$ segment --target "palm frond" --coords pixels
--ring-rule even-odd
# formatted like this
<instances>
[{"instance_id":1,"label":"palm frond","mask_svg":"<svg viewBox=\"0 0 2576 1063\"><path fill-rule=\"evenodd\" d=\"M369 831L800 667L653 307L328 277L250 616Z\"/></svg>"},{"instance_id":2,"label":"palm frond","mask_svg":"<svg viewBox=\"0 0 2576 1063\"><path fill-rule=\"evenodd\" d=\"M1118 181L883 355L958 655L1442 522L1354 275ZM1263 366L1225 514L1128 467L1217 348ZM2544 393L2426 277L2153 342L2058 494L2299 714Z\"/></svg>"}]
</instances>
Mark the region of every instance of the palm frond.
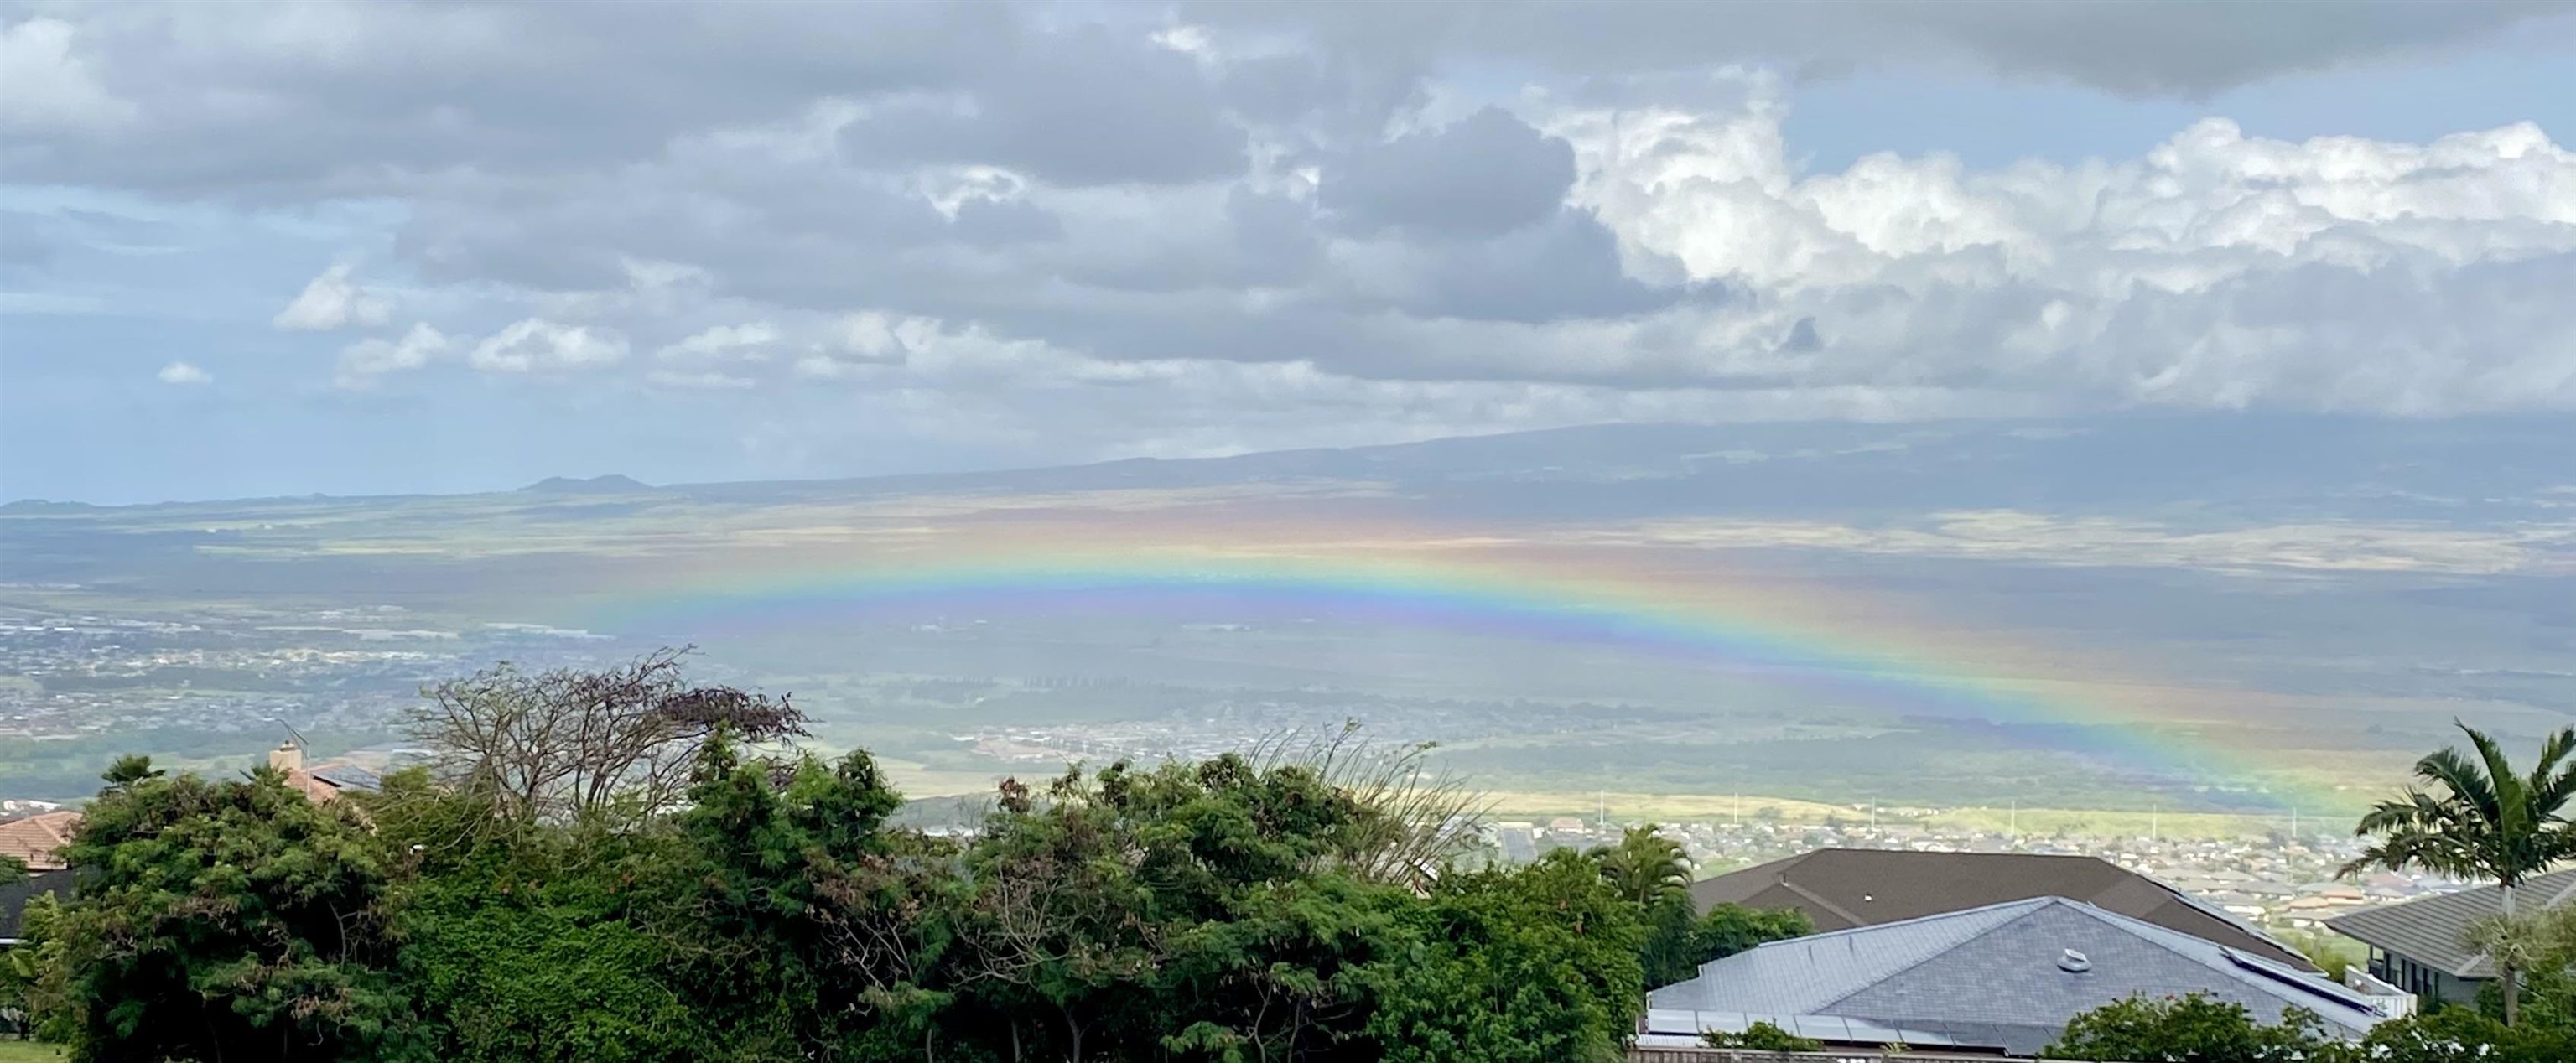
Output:
<instances>
[{"instance_id":1,"label":"palm frond","mask_svg":"<svg viewBox=\"0 0 2576 1063\"><path fill-rule=\"evenodd\" d=\"M2409 789L2399 799L2380 802L2364 814L2356 828L2356 836L2364 836L2408 828L2430 829L2441 826L2454 818L2457 810L2423 791Z\"/></svg>"},{"instance_id":2,"label":"palm frond","mask_svg":"<svg viewBox=\"0 0 2576 1063\"><path fill-rule=\"evenodd\" d=\"M2539 758L2535 763L2531 776L2535 780L2549 777L2571 753L2576 753L2576 727L2567 727L2551 734L2544 740Z\"/></svg>"},{"instance_id":3,"label":"palm frond","mask_svg":"<svg viewBox=\"0 0 2576 1063\"><path fill-rule=\"evenodd\" d=\"M2495 830L2486 843L2497 851L2497 873L2501 882L2515 883L2527 872L2534 857L2528 850L2541 840L2538 830L2542 825L2541 818L2533 816L2527 779L2513 770L2506 754L2490 736L2460 723L2459 728L2469 736L2485 770L2485 778L2495 795Z\"/></svg>"},{"instance_id":4,"label":"palm frond","mask_svg":"<svg viewBox=\"0 0 2576 1063\"><path fill-rule=\"evenodd\" d=\"M2375 868L2394 870L2421 870L2463 879L2485 877L2486 871L2477 846L2465 842L2456 835L2438 830L2402 829L2387 834L2340 870L2339 874L2348 875Z\"/></svg>"},{"instance_id":5,"label":"palm frond","mask_svg":"<svg viewBox=\"0 0 2576 1063\"><path fill-rule=\"evenodd\" d=\"M2576 729L2565 730L2544 741L2540 767L2527 776L2515 772L2500 746L2488 735L2459 722L2473 753L2452 746L2420 758L2415 773L2428 784L2376 804L2358 820L2356 835L2378 839L2341 870L2346 876L2368 868L2419 869L2462 879L2481 879L2512 885L2576 857L2576 827L2565 818L2566 806L2576 795Z\"/></svg>"},{"instance_id":6,"label":"palm frond","mask_svg":"<svg viewBox=\"0 0 2576 1063\"><path fill-rule=\"evenodd\" d=\"M2504 811L2493 779L2487 774L2483 766L2455 748L2446 748L2427 755L2416 762L2415 771L2419 777L2438 784L2489 822L2502 822Z\"/></svg>"},{"instance_id":7,"label":"palm frond","mask_svg":"<svg viewBox=\"0 0 2576 1063\"><path fill-rule=\"evenodd\" d=\"M2576 799L2576 764L2565 763L2571 754L2576 754L2576 728L2564 728L2549 737L2544 744L2542 754L2527 783L2528 799L2536 818L2544 820L2563 820L2565 808L2571 799Z\"/></svg>"}]
</instances>

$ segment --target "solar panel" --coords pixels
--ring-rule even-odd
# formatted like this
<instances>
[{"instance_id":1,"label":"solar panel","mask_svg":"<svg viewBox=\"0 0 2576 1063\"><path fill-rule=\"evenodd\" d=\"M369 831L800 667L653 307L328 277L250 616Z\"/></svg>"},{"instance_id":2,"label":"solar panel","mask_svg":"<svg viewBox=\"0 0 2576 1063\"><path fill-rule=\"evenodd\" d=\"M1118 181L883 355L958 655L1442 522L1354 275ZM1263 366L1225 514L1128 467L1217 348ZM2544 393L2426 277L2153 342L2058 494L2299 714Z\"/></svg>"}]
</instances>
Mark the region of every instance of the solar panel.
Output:
<instances>
[{"instance_id":1,"label":"solar panel","mask_svg":"<svg viewBox=\"0 0 2576 1063\"><path fill-rule=\"evenodd\" d=\"M1789 1031L1799 1036L1818 1040L1848 1042L1853 1039L1847 1022L1839 1017L1813 1015L1791 1016L1786 1024Z\"/></svg>"},{"instance_id":2,"label":"solar panel","mask_svg":"<svg viewBox=\"0 0 2576 1063\"><path fill-rule=\"evenodd\" d=\"M2375 1005L2342 985L2284 967L2265 958L2229 948L2223 951L2235 965L2257 975L2310 995L2323 997L2349 1008L2376 1016L2378 1012Z\"/></svg>"}]
</instances>

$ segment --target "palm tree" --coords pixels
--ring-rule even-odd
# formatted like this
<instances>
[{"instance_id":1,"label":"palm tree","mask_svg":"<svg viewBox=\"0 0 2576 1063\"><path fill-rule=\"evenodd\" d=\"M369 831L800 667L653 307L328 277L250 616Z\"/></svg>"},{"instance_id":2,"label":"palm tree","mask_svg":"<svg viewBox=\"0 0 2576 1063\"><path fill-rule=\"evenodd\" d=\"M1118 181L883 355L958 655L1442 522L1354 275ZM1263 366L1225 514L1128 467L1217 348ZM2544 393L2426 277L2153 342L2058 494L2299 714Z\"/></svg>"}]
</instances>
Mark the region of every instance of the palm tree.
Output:
<instances>
[{"instance_id":1,"label":"palm tree","mask_svg":"<svg viewBox=\"0 0 2576 1063\"><path fill-rule=\"evenodd\" d=\"M1690 883L1690 862L1682 845L1658 834L1658 824L1627 828L1616 846L1596 846L1585 854L1599 864L1602 876L1621 896L1650 908L1683 895Z\"/></svg>"},{"instance_id":2,"label":"palm tree","mask_svg":"<svg viewBox=\"0 0 2576 1063\"><path fill-rule=\"evenodd\" d=\"M2515 890L2524 880L2576 855L2576 828L2563 815L2571 798L2576 796L2576 764L2565 763L2576 747L2576 728L2562 729L2545 740L2537 763L2529 775L2518 775L2490 736L2456 721L2476 752L2475 760L2452 746L2419 759L2413 772L2429 786L2408 789L2401 798L2379 802L2360 821L2355 835L2378 838L2340 872L2347 876L2369 868L2420 869L2465 880L2492 879L2501 887L2504 920L2513 920ZM2519 990L2515 949L2497 957L2508 1025L2518 1018Z\"/></svg>"}]
</instances>

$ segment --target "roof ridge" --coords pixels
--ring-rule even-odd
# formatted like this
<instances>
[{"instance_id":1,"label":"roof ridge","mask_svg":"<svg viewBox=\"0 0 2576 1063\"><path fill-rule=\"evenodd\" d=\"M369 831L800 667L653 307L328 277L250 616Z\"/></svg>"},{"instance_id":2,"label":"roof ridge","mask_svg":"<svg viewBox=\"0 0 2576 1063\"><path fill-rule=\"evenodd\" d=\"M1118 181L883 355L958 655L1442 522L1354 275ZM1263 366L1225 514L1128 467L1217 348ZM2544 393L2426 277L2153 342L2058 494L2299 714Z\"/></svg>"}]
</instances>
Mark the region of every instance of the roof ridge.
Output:
<instances>
[{"instance_id":1,"label":"roof ridge","mask_svg":"<svg viewBox=\"0 0 2576 1063\"><path fill-rule=\"evenodd\" d=\"M1812 890L1795 882L1784 873L1778 877L1777 884L1803 898L1824 908L1858 927L1871 925L1867 919L1844 908Z\"/></svg>"},{"instance_id":2,"label":"roof ridge","mask_svg":"<svg viewBox=\"0 0 2576 1063\"><path fill-rule=\"evenodd\" d=\"M1833 931L1826 931L1763 943L1755 948L1787 947L1812 942L1898 926L1912 926L1986 913L1994 910L2018 906L2035 906L2053 901L2068 901L2069 899L2052 895L2045 895L1998 902L1973 908L1962 909L1873 924L1864 924Z\"/></svg>"},{"instance_id":3,"label":"roof ridge","mask_svg":"<svg viewBox=\"0 0 2576 1063\"><path fill-rule=\"evenodd\" d=\"M2173 947L2173 942L2165 939L2181 939L2200 946L2223 951L2230 947L2212 941L2083 902L2076 902L2084 913L2123 931L2153 941L2161 948L2178 955L2183 955L2182 950Z\"/></svg>"},{"instance_id":4,"label":"roof ridge","mask_svg":"<svg viewBox=\"0 0 2576 1063\"><path fill-rule=\"evenodd\" d=\"M2119 868L2116 863L2095 855L2078 853L1989 852L1970 850L1931 850L1906 847L1844 846L1821 846L1787 859L1800 859L1822 853L1832 852L1923 857L1964 857L1985 858L2004 857L2047 860L2096 862Z\"/></svg>"}]
</instances>

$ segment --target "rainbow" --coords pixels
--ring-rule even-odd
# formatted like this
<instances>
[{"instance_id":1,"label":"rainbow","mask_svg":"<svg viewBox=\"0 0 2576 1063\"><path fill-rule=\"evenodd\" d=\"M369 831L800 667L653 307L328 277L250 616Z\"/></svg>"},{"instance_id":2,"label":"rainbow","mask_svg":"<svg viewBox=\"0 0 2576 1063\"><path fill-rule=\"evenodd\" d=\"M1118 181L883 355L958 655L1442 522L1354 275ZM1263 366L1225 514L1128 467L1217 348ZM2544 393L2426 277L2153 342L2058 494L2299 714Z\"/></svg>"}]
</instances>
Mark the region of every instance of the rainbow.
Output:
<instances>
[{"instance_id":1,"label":"rainbow","mask_svg":"<svg viewBox=\"0 0 2576 1063\"><path fill-rule=\"evenodd\" d=\"M1857 598L1792 578L1713 570L1704 551L1677 563L1671 553L1634 549L1540 549L1509 541L1435 535L1410 529L1284 529L1275 523L1187 528L1151 518L1134 524L914 530L917 534L714 553L695 566L660 563L620 581L623 589L576 600L567 620L597 629L666 637L830 619L1041 614L1228 616L1272 623L1321 618L1620 649L1700 662L1770 682L1814 687L1907 713L2013 725L2085 725L2044 729L2081 736L2067 749L2171 780L2221 784L2246 804L2319 807L2337 799L2284 782L2269 766L2196 735L2189 708L2153 684L2117 678L2112 667L2068 650L1962 631L1885 599Z\"/></svg>"}]
</instances>

